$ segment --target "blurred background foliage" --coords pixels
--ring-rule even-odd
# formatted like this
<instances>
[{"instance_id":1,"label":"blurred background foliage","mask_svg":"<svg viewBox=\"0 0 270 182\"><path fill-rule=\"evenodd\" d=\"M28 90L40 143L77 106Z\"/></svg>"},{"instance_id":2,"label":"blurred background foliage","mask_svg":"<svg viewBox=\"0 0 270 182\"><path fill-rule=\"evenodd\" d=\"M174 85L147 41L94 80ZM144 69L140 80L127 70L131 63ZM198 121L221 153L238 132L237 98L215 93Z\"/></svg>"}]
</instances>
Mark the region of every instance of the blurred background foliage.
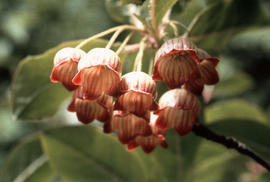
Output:
<instances>
[{"instance_id":1,"label":"blurred background foliage","mask_svg":"<svg viewBox=\"0 0 270 182\"><path fill-rule=\"evenodd\" d=\"M101 0L97 1L81 0L72 1L68 0L23 0L1 0L0 5L0 148L0 180L4 182L19 181L33 182L88 181L101 178L105 181L166 181L199 181L214 182L218 181L261 182L270 181L270 176L258 165L246 157L241 156L234 151L229 151L222 146L203 140L191 134L181 139L170 131L168 135L169 151L158 148L150 155L143 154L140 148L130 154L116 141L116 137L106 136L96 129L82 126L68 127L63 125L73 125L78 122L74 114L65 112L70 94L63 89L59 84L51 84L49 78L53 57L56 51L65 46L74 46L79 42L74 40L83 39L114 26L135 20L127 15L132 11L146 17L147 1L139 8L129 2L143 3L141 1L123 0L124 6L117 0ZM205 123L217 133L236 137L270 162L270 76L269 72L270 62L270 4L268 0L181 0L177 1L167 0L174 4L171 18L188 25L199 11L205 11L190 33L190 37L196 44L221 60L218 68L220 76L220 81L215 88L207 87L204 92L207 96L211 95L212 99L205 108ZM130 69L136 53L120 56L125 61L124 72ZM147 51L144 57L145 62L143 70L147 72L149 60L154 55L153 51ZM104 46L106 41L98 40L83 48L87 50L96 46ZM166 88L163 83L158 83L159 89L159 97ZM167 38L173 37L173 29L167 26ZM137 43L139 36L135 36L132 41ZM161 7L167 7L161 0ZM183 33L183 29L179 26L179 32ZM28 170L35 165L34 171ZM42 54L38 56L25 56Z\"/></svg>"}]
</instances>

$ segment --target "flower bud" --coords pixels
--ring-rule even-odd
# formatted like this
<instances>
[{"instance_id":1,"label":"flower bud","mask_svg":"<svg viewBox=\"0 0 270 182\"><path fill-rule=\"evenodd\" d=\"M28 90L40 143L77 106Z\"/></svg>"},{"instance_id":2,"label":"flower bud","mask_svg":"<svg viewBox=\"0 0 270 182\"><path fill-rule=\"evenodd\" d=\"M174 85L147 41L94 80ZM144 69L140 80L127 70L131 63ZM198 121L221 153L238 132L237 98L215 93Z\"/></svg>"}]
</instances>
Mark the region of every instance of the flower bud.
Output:
<instances>
[{"instance_id":1,"label":"flower bud","mask_svg":"<svg viewBox=\"0 0 270 182\"><path fill-rule=\"evenodd\" d=\"M114 109L121 110L128 112L133 113L139 116L142 116L150 110L154 110L158 109L158 105L155 101L155 99L157 95L157 90L155 82L152 79L148 74L141 72L130 72L122 77L122 79L120 83L120 93L122 93L122 95L117 99L115 104Z\"/></svg>"},{"instance_id":2,"label":"flower bud","mask_svg":"<svg viewBox=\"0 0 270 182\"><path fill-rule=\"evenodd\" d=\"M84 59L79 62L78 67L79 71L72 81L76 85L81 85L84 93L84 98L92 99L98 97L104 93L108 95L114 96L118 93L119 85L121 78L121 66L120 59L117 54L113 51L109 49L103 48L95 48L88 52Z\"/></svg>"},{"instance_id":3,"label":"flower bud","mask_svg":"<svg viewBox=\"0 0 270 182\"><path fill-rule=\"evenodd\" d=\"M126 144L131 140L135 138L135 137L139 135L146 136L151 134L151 129L147 121L148 119L149 121L149 113L146 114L145 118L141 117L139 117L131 113L126 113L122 111L116 110L118 111L114 111L113 116L111 122L111 129L115 131L117 131L116 132L121 143Z\"/></svg>"},{"instance_id":4,"label":"flower bud","mask_svg":"<svg viewBox=\"0 0 270 182\"><path fill-rule=\"evenodd\" d=\"M156 122L156 126L160 129L163 129L174 128L177 133L181 136L183 136L187 134L192 128L194 124L195 124L200 111L200 103L198 99L195 95L188 91L184 89L175 89L168 91L160 97L159 103L160 109L154 113L158 115L158 117Z\"/></svg>"},{"instance_id":5,"label":"flower bud","mask_svg":"<svg viewBox=\"0 0 270 182\"><path fill-rule=\"evenodd\" d=\"M78 87L72 83L72 78L76 75L78 62L84 57L86 53L83 51L79 49L75 48L63 48L57 52L54 58L54 66L50 77L52 82L61 82L65 88L69 90L70 91L74 90Z\"/></svg>"},{"instance_id":6,"label":"flower bud","mask_svg":"<svg viewBox=\"0 0 270 182\"><path fill-rule=\"evenodd\" d=\"M163 44L157 52L155 58L154 70L152 78L157 81L163 80L170 89L174 88L179 87L187 81L196 79L200 77L199 71L197 65L199 62L198 57L196 53L196 47L191 42L184 38L175 38L167 41Z\"/></svg>"}]
</instances>

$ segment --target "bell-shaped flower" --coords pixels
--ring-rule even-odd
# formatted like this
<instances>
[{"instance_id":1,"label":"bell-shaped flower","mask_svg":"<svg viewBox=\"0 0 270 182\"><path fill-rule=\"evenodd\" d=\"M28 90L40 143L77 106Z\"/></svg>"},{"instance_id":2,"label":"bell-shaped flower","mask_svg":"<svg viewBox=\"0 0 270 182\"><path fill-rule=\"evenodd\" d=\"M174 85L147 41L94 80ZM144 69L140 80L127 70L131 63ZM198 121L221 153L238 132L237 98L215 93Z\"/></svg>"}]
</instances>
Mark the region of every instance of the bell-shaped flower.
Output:
<instances>
[{"instance_id":1,"label":"bell-shaped flower","mask_svg":"<svg viewBox=\"0 0 270 182\"><path fill-rule=\"evenodd\" d=\"M140 135L142 136L146 136L151 134L151 129L148 123L150 112L147 113L145 117L139 117L131 113L123 112L124 111L115 110L111 121L111 129L117 133L118 138L122 144L126 144L131 140Z\"/></svg>"},{"instance_id":2,"label":"bell-shaped flower","mask_svg":"<svg viewBox=\"0 0 270 182\"><path fill-rule=\"evenodd\" d=\"M103 48L95 48L88 52L86 56L79 62L78 67L79 71L73 80L73 84L82 86L83 92L84 93L83 97L89 99L97 98L104 93L111 96L114 96L118 94L120 80L121 80L121 72L122 67L121 65L119 56L113 51L109 49Z\"/></svg>"},{"instance_id":3,"label":"bell-shaped flower","mask_svg":"<svg viewBox=\"0 0 270 182\"><path fill-rule=\"evenodd\" d=\"M196 79L200 77L199 71L197 65L199 61L197 54L197 49L195 45L186 38L175 38L167 41L160 47L156 54L155 58L154 69L152 78L156 81L163 80L170 89L179 87L187 81Z\"/></svg>"},{"instance_id":4,"label":"bell-shaped flower","mask_svg":"<svg viewBox=\"0 0 270 182\"><path fill-rule=\"evenodd\" d=\"M68 110L72 112L76 112L76 113L78 120L85 124L91 123L94 119L96 119L100 121L105 123L110 122L111 116L112 115L113 103L112 96L107 96L109 95L104 94L95 99L91 100L83 99L83 94L82 89L80 86L74 93L72 100L68 107Z\"/></svg>"},{"instance_id":5,"label":"bell-shaped flower","mask_svg":"<svg viewBox=\"0 0 270 182\"><path fill-rule=\"evenodd\" d=\"M183 136L187 134L193 127L193 126L197 121L198 115L199 117L200 107L200 103L197 97L192 93L184 89L175 89L168 91L162 95L159 101L159 103L160 109L154 113L158 115L158 117L156 122L156 126L160 129L164 129L173 128L180 136Z\"/></svg>"},{"instance_id":6,"label":"bell-shaped flower","mask_svg":"<svg viewBox=\"0 0 270 182\"><path fill-rule=\"evenodd\" d=\"M157 98L157 91L156 84L149 75L143 72L130 72L123 76L121 81L120 84L120 92L122 95L117 99L115 104L114 109L119 110L124 110L122 111L133 113L139 116L142 116L150 110L154 110L158 109L158 105L155 101L156 96Z\"/></svg>"},{"instance_id":7,"label":"bell-shaped flower","mask_svg":"<svg viewBox=\"0 0 270 182\"><path fill-rule=\"evenodd\" d=\"M127 147L128 151L131 151L135 149L140 145L145 153L149 153L153 151L154 150L156 146L160 145L161 147L166 148L168 147L168 145L165 138L166 132L165 130L161 130L156 127L155 124L157 117L157 116L152 113L151 114L150 125L152 130L152 134L148 136L138 136L134 139L129 142Z\"/></svg>"},{"instance_id":8,"label":"bell-shaped flower","mask_svg":"<svg viewBox=\"0 0 270 182\"><path fill-rule=\"evenodd\" d=\"M195 80L191 80L186 83L185 84L185 88L193 93L198 95L202 93L205 83L207 85L213 85L217 83L218 83L219 79L218 73L216 69L216 67L219 61L217 58L213 58L206 52L200 49L199 48L197 52L200 63L198 65L199 70L201 77Z\"/></svg>"},{"instance_id":9,"label":"bell-shaped flower","mask_svg":"<svg viewBox=\"0 0 270 182\"><path fill-rule=\"evenodd\" d=\"M78 63L86 54L83 50L75 48L73 48L67 47L69 48L64 48L58 51L56 54L54 58L54 66L50 77L52 82L60 82L62 83L64 87L70 91L74 90L79 86L74 85L72 82L73 77L76 76Z\"/></svg>"}]
</instances>

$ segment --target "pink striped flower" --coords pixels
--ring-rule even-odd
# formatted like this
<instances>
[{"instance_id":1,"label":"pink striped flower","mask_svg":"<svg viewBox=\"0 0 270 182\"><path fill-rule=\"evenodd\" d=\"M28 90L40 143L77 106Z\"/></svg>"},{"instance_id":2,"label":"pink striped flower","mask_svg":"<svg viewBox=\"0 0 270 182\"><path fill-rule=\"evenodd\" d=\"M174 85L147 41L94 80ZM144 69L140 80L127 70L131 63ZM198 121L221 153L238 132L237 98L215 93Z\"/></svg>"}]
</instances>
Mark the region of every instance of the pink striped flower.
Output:
<instances>
[{"instance_id":1,"label":"pink striped flower","mask_svg":"<svg viewBox=\"0 0 270 182\"><path fill-rule=\"evenodd\" d=\"M202 93L205 83L207 85L213 85L217 83L218 83L219 79L218 73L216 69L216 67L219 61L217 58L212 58L209 54L204 51L200 49L199 48L197 52L200 63L198 65L199 70L201 77L195 80L187 81L189 82L185 83L185 88L193 93L198 95Z\"/></svg>"},{"instance_id":2,"label":"pink striped flower","mask_svg":"<svg viewBox=\"0 0 270 182\"><path fill-rule=\"evenodd\" d=\"M121 78L121 72L122 67L120 61L120 59L117 54L113 51L109 49L103 48L95 48L90 51L87 54L78 64L78 69L79 71L75 77L74 76L73 83L76 85L81 85L84 93L84 98L92 99L98 97L104 93L108 95L114 96L118 94L119 85Z\"/></svg>"},{"instance_id":3,"label":"pink striped flower","mask_svg":"<svg viewBox=\"0 0 270 182\"><path fill-rule=\"evenodd\" d=\"M118 137L118 138L122 144L126 144L131 140L140 135L142 136L146 136L151 134L151 129L147 121L148 119L149 121L149 113L146 114L145 118L141 117L139 117L131 113L126 113L122 111L117 110L113 112L113 116L111 122L111 129L117 133Z\"/></svg>"},{"instance_id":4,"label":"pink striped flower","mask_svg":"<svg viewBox=\"0 0 270 182\"><path fill-rule=\"evenodd\" d=\"M160 145L161 147L166 148L168 147L168 145L165 138L166 132L165 130L161 130L156 127L155 125L157 117L157 116L152 113L151 112L151 116L150 125L152 130L152 134L148 136L138 136L134 139L129 142L127 147L128 151L131 151L135 149L140 145L145 153L149 153L153 151L154 150L156 146Z\"/></svg>"},{"instance_id":5,"label":"pink striped flower","mask_svg":"<svg viewBox=\"0 0 270 182\"><path fill-rule=\"evenodd\" d=\"M124 110L122 111L133 113L139 116L142 116L150 110L154 110L158 109L158 105L155 101L155 99L157 95L157 90L155 82L152 79L149 75L143 72L130 72L122 77L122 79L120 83L120 92L122 95L117 99L115 104L114 109L119 110Z\"/></svg>"},{"instance_id":6,"label":"pink striped flower","mask_svg":"<svg viewBox=\"0 0 270 182\"><path fill-rule=\"evenodd\" d=\"M86 53L80 49L72 48L67 47L69 48L64 48L58 51L55 56L54 59L54 66L50 77L52 82L61 82L65 88L69 90L70 91L74 90L78 87L72 83L72 78L76 75L78 62L84 57Z\"/></svg>"},{"instance_id":7,"label":"pink striped flower","mask_svg":"<svg viewBox=\"0 0 270 182\"><path fill-rule=\"evenodd\" d=\"M157 52L155 58L154 70L152 78L157 81L162 80L166 83L169 88L175 88L179 87L187 81L196 79L200 77L199 71L197 65L199 64L199 60L196 52L197 50L196 46L194 45L188 40L184 38L175 38L167 41L163 44Z\"/></svg>"},{"instance_id":8,"label":"pink striped flower","mask_svg":"<svg viewBox=\"0 0 270 182\"><path fill-rule=\"evenodd\" d=\"M163 129L174 128L177 133L181 136L185 135L191 130L193 126L196 122L200 111L200 103L198 99L195 95L188 91L184 89L175 89L168 91L160 97L159 103L160 109L154 113L158 115L158 117L156 122L156 126L160 129Z\"/></svg>"},{"instance_id":9,"label":"pink striped flower","mask_svg":"<svg viewBox=\"0 0 270 182\"><path fill-rule=\"evenodd\" d=\"M111 117L112 113L113 105L112 97L105 94L104 94L93 100L87 100L82 98L83 96L82 88L80 86L74 93L72 100L69 106L68 105L68 110L72 112L76 112L76 113L78 120L85 124L89 124L90 123L95 119L105 123L110 122Z\"/></svg>"}]
</instances>

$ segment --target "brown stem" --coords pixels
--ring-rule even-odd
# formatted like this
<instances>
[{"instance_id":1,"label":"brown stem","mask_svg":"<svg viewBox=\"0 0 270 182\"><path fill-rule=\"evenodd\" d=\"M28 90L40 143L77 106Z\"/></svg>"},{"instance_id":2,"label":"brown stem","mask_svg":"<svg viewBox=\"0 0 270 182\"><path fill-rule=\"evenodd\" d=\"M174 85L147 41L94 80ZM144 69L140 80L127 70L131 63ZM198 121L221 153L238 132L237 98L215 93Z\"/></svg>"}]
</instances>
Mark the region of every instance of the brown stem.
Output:
<instances>
[{"instance_id":1,"label":"brown stem","mask_svg":"<svg viewBox=\"0 0 270 182\"><path fill-rule=\"evenodd\" d=\"M195 125L192 130L196 135L202 137L206 139L220 144L225 146L230 149L234 149L238 151L240 153L244 155L248 156L256 161L264 167L269 171L270 171L270 164L266 161L256 154L244 144L236 140L235 138L219 135L215 133L209 129L205 126L201 124L197 125Z\"/></svg>"}]
</instances>

